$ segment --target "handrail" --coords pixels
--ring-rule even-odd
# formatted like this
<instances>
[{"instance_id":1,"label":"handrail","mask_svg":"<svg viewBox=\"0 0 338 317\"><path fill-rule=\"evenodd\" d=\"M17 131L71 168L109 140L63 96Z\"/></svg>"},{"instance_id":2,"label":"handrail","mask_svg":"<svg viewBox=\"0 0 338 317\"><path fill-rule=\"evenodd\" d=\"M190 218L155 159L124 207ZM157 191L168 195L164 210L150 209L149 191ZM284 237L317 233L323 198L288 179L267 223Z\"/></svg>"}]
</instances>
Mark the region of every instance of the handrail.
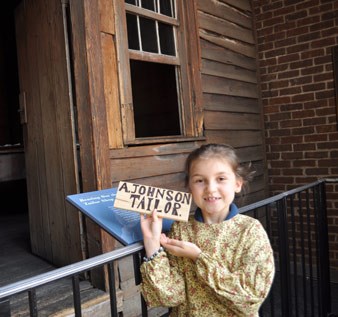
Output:
<instances>
[{"instance_id":1,"label":"handrail","mask_svg":"<svg viewBox=\"0 0 338 317\"><path fill-rule=\"evenodd\" d=\"M126 256L131 255L142 250L144 245L140 243L136 243L131 245L123 247L82 261L59 268L53 270L48 272L13 283L7 285L0 288L0 299L25 291L41 286L59 279L72 276L94 268L98 266L102 265L115 260L120 259Z\"/></svg>"},{"instance_id":2,"label":"handrail","mask_svg":"<svg viewBox=\"0 0 338 317\"><path fill-rule=\"evenodd\" d=\"M320 306L315 308L313 302L310 309L313 313L316 309L321 316L325 316L330 311L331 305L329 266L327 221L326 208L325 183L338 183L338 177L329 179L321 179L306 185L298 187L252 204L239 208L240 213L254 212L254 217L259 209L265 214L268 228L273 224L278 232L278 247L280 275L280 294L282 301L282 313L289 316L295 308L298 313L298 306L294 307L290 295L298 296L297 290L289 290L291 284L291 268L295 273L293 278L297 278L297 257L289 258L289 252L296 252L295 244L290 243L289 238L296 239L295 226L289 223L294 218L295 208L303 221L306 228L307 236L301 238L303 256L301 260L301 269L304 297L307 280L306 264L310 266L311 297L314 301L313 278L312 270L318 265L316 280L319 288L315 304ZM75 283L79 274L107 264L110 271L113 262L129 255L134 255L134 266L139 267L140 254L144 249L143 243L136 243L88 259L4 286L0 288L0 313L2 305L9 305L9 297L26 291L33 299L30 303L35 309L35 289L39 287L63 278L71 277ZM321 262L312 263L310 236L312 231L309 211L315 211L315 220L316 240L316 245L312 245L317 251L316 259ZM74 298L75 316L82 316L80 297L78 293ZM112 316L117 316L116 300L112 300L115 288L112 286L111 301ZM274 313L274 289L269 297L270 304L266 306ZM307 254L311 263L305 262L306 252L304 252L306 237L309 249ZM142 301L142 316L147 316L147 309ZM273 210L277 211L275 218L270 218ZM310 195L315 205L310 206ZM73 293L79 292L77 284L77 289L73 289ZM136 284L140 282L134 275ZM34 312L31 316L37 316L37 311ZM302 192L306 192L305 196L301 198ZM114 276L110 276L111 280L114 281ZM302 227L300 233L306 230ZM280 265L283 261L286 267ZM306 311L306 301L303 304ZM304 205L301 204L304 198Z\"/></svg>"}]
</instances>

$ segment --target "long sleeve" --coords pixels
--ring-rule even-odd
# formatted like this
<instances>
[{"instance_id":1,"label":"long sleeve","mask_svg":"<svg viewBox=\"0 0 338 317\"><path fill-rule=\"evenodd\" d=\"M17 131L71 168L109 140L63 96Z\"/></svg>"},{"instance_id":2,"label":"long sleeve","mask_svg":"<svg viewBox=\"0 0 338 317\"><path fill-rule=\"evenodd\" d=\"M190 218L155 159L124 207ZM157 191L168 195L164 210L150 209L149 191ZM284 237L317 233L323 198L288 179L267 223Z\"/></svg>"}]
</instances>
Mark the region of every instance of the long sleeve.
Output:
<instances>
[{"instance_id":1,"label":"long sleeve","mask_svg":"<svg viewBox=\"0 0 338 317\"><path fill-rule=\"evenodd\" d=\"M156 307L160 306L171 307L176 306L185 301L185 285L183 276L179 274L176 266L169 266L169 260L165 252L162 252L150 262L142 263L141 270L142 277L141 290L142 294L149 307Z\"/></svg>"}]
</instances>

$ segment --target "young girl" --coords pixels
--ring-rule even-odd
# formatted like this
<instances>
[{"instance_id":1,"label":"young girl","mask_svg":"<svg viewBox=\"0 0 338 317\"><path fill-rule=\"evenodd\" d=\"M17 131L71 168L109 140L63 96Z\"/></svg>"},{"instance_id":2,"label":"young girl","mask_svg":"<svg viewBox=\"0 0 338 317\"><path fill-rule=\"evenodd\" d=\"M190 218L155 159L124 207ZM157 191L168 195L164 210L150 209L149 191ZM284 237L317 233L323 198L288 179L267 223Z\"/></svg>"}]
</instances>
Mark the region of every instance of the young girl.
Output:
<instances>
[{"instance_id":1,"label":"young girl","mask_svg":"<svg viewBox=\"0 0 338 317\"><path fill-rule=\"evenodd\" d=\"M236 193L240 192L250 176L249 171L240 165L234 150L230 146L219 144L207 144L193 151L187 158L186 167L187 183L197 208L194 215L190 217L188 222L174 222L168 236L161 234L162 221L155 212L150 216L141 216L141 226L143 234L146 257L141 267L142 278L141 291L149 307L162 306L171 308L170 316L224 317L229 316L258 316L259 308L268 294L273 280L275 268L272 249L266 232L259 221L251 217L239 214L236 206L233 202Z\"/></svg>"}]
</instances>

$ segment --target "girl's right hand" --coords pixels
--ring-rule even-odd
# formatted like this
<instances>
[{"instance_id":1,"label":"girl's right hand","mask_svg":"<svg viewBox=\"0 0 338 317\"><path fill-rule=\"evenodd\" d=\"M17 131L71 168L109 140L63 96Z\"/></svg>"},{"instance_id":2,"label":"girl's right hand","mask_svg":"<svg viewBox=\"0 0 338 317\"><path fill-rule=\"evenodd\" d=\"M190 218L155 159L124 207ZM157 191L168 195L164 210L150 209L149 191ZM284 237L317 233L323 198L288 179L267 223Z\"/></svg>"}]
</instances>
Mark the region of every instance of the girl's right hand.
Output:
<instances>
[{"instance_id":1,"label":"girl's right hand","mask_svg":"<svg viewBox=\"0 0 338 317\"><path fill-rule=\"evenodd\" d=\"M160 246L160 240L162 229L162 218L159 218L156 211L153 211L151 215L143 214L141 214L140 219L142 233L143 235L144 245L146 252L147 257L149 257L159 250Z\"/></svg>"}]
</instances>

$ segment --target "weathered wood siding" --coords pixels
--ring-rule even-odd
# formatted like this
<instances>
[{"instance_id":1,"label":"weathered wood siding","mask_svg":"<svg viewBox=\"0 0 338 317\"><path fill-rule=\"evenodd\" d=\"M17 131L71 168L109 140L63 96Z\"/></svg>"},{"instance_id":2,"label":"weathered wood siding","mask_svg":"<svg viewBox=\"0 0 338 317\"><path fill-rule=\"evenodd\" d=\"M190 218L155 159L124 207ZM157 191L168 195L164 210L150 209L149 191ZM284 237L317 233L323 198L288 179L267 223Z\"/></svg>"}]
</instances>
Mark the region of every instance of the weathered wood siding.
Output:
<instances>
[{"instance_id":1,"label":"weathered wood siding","mask_svg":"<svg viewBox=\"0 0 338 317\"><path fill-rule=\"evenodd\" d=\"M201 75L203 96L204 134L206 138L205 142L219 142L228 143L236 147L243 162L252 162L257 171L255 179L250 188L250 193L246 202L252 202L264 197L265 181L264 173L265 167L261 112L256 70L256 52L250 1L218 1L201 0L196 1L199 30L200 47L196 47L197 56L201 56L200 63L201 73L195 76ZM120 114L120 105L123 101L126 94L124 89L129 86L120 81L118 85L112 85L117 79L117 66L119 58L124 58L116 45L115 28L123 28L123 24L116 21L115 27L109 18L114 10L106 0L101 0L101 8L107 8L101 11L101 34L103 62L105 66L104 71L109 138L112 185L116 185L120 179L144 184L184 190L184 162L187 155L191 150L201 144L201 140L176 143L159 144L128 147L124 146ZM115 12L115 18L119 20L122 13ZM125 73L123 81L128 80Z\"/></svg>"},{"instance_id":2,"label":"weathered wood siding","mask_svg":"<svg viewBox=\"0 0 338 317\"><path fill-rule=\"evenodd\" d=\"M253 202L265 197L265 150L263 140L263 129L259 90L257 79L256 52L252 11L249 0L236 1L232 0L197 0L200 42L202 63L202 83L204 106L204 126L207 142L217 142L228 143L237 149L242 162L251 162L256 170L256 176L250 187L246 203Z\"/></svg>"}]
</instances>

